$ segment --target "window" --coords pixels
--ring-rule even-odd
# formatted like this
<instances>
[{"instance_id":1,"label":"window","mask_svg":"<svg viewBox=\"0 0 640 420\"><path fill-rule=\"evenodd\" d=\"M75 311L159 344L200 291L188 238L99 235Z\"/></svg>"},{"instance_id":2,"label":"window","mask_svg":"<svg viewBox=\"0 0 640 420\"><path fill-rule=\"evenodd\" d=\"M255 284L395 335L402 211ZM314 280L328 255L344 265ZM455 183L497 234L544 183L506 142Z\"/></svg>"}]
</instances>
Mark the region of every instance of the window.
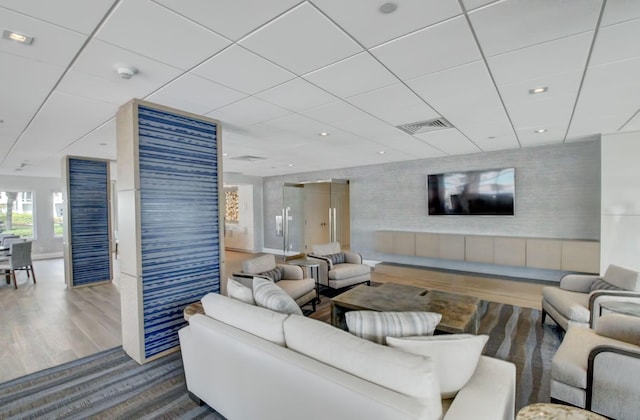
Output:
<instances>
[{"instance_id":1,"label":"window","mask_svg":"<svg viewBox=\"0 0 640 420\"><path fill-rule=\"evenodd\" d=\"M64 212L63 201L61 192L54 192L52 196L53 208L54 236L58 237L63 235L63 220Z\"/></svg>"},{"instance_id":2,"label":"window","mask_svg":"<svg viewBox=\"0 0 640 420\"><path fill-rule=\"evenodd\" d=\"M0 192L0 193L0 231L7 233L12 233L24 237L33 237L33 192Z\"/></svg>"}]
</instances>

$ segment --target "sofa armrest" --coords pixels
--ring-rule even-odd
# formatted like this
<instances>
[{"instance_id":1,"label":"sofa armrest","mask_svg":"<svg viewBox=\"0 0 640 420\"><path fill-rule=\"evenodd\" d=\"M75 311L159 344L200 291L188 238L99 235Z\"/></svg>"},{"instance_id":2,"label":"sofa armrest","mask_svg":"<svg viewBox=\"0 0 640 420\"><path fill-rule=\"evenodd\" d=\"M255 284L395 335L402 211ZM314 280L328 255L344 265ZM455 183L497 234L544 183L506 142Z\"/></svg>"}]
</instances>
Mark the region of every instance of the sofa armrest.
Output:
<instances>
[{"instance_id":1,"label":"sofa armrest","mask_svg":"<svg viewBox=\"0 0 640 420\"><path fill-rule=\"evenodd\" d=\"M590 312L590 327L594 328L597 320L601 314L601 309L600 304L606 301L620 301L640 303L640 292L617 290L597 290L589 294L589 306L588 308Z\"/></svg>"},{"instance_id":2,"label":"sofa armrest","mask_svg":"<svg viewBox=\"0 0 640 420\"><path fill-rule=\"evenodd\" d=\"M475 371L468 383L459 391L444 417L443 420L465 420L469 419L488 420L495 420L499 419L510 420L514 419L515 409L516 369L513 363L485 356L481 356Z\"/></svg>"},{"instance_id":3,"label":"sofa armrest","mask_svg":"<svg viewBox=\"0 0 640 420\"><path fill-rule=\"evenodd\" d=\"M362 264L363 259L361 255L361 254L353 252L345 251L342 252L345 254L345 262L347 263L358 264Z\"/></svg>"},{"instance_id":4,"label":"sofa armrest","mask_svg":"<svg viewBox=\"0 0 640 420\"><path fill-rule=\"evenodd\" d=\"M253 285L253 279L254 275L253 274L249 274L242 272L236 272L232 274L231 278L239 282L243 285L247 287L252 289Z\"/></svg>"},{"instance_id":5,"label":"sofa armrest","mask_svg":"<svg viewBox=\"0 0 640 420\"><path fill-rule=\"evenodd\" d=\"M317 260L325 262L328 268L329 271L333 268L333 264L330 258L323 256L315 254L309 253L311 254L307 254L307 258L311 260Z\"/></svg>"},{"instance_id":6,"label":"sofa armrest","mask_svg":"<svg viewBox=\"0 0 640 420\"><path fill-rule=\"evenodd\" d=\"M586 398L585 409L593 411L603 413L612 418L634 418L640 410L640 399L638 399L637 391L640 386L640 350L623 349L612 345L602 345L592 349L588 360Z\"/></svg>"},{"instance_id":7,"label":"sofa armrest","mask_svg":"<svg viewBox=\"0 0 640 420\"><path fill-rule=\"evenodd\" d=\"M589 293L591 286L593 282L598 276L594 275L574 274L567 274L561 278L560 283L560 288L565 290L585 293Z\"/></svg>"},{"instance_id":8,"label":"sofa armrest","mask_svg":"<svg viewBox=\"0 0 640 420\"><path fill-rule=\"evenodd\" d=\"M304 271L302 267L296 265L288 264L277 264L283 271L283 275L282 279L287 280L300 280L304 278Z\"/></svg>"}]
</instances>

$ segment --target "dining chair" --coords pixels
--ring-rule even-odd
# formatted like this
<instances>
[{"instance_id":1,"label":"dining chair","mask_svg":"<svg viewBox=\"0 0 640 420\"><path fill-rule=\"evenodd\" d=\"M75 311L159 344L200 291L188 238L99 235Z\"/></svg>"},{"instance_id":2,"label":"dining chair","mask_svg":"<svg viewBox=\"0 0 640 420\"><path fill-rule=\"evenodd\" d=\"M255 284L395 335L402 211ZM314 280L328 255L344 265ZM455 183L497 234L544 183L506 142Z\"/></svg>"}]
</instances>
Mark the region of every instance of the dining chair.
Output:
<instances>
[{"instance_id":1,"label":"dining chair","mask_svg":"<svg viewBox=\"0 0 640 420\"><path fill-rule=\"evenodd\" d=\"M19 242L15 242L10 244L10 253L8 261L8 265L6 262L0 264L0 271L4 271L7 278L8 284L10 281L8 276L10 275L13 280L15 289L18 288L16 276L15 272L18 270L25 270L27 273L27 277L33 277L34 285L36 282L36 278L33 266L31 254L32 242L30 241L23 241Z\"/></svg>"},{"instance_id":2,"label":"dining chair","mask_svg":"<svg viewBox=\"0 0 640 420\"><path fill-rule=\"evenodd\" d=\"M21 238L18 236L9 236L11 237L6 237L2 238L2 246L0 250L0 261L4 261L8 260L8 256L10 253L10 247L12 243L21 242L26 242L26 238Z\"/></svg>"}]
</instances>

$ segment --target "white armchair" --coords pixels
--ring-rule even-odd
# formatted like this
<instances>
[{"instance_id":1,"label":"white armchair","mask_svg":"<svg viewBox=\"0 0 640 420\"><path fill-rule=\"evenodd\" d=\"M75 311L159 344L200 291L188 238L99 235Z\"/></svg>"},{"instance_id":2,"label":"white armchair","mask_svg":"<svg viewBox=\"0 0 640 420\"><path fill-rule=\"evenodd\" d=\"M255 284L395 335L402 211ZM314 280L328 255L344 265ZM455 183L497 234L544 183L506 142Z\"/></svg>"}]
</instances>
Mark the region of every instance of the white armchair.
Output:
<instances>
[{"instance_id":1,"label":"white armchair","mask_svg":"<svg viewBox=\"0 0 640 420\"><path fill-rule=\"evenodd\" d=\"M332 242L312 246L313 253L307 254L307 258L320 263L319 276L319 284L335 289L342 288L356 284L363 283L370 284L371 276L371 267L363 263L362 255L354 252L343 251L339 242Z\"/></svg>"},{"instance_id":2,"label":"white armchair","mask_svg":"<svg viewBox=\"0 0 640 420\"><path fill-rule=\"evenodd\" d=\"M593 327L601 312L600 304L605 301L629 301L640 302L640 273L611 264L607 269L603 277L592 275L568 274L561 279L559 287L549 286L543 288L542 312L541 320L543 324L548 314L558 325L566 331L572 324L584 327Z\"/></svg>"}]
</instances>

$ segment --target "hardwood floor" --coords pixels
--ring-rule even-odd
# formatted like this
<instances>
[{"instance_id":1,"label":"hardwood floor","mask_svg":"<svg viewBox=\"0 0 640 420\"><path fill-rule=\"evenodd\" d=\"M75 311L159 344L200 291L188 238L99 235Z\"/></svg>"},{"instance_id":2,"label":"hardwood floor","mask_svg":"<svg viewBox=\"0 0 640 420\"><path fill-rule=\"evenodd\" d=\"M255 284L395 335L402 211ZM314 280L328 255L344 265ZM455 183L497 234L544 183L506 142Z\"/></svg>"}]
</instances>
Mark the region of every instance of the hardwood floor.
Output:
<instances>
[{"instance_id":1,"label":"hardwood floor","mask_svg":"<svg viewBox=\"0 0 640 420\"><path fill-rule=\"evenodd\" d=\"M62 259L34 261L34 268L39 282L34 285L23 271L18 274L19 289L15 290L12 286L0 281L0 311L2 318L0 325L0 383L5 381L121 345L120 298L116 283L67 290L64 279L64 265ZM542 284L414 268L379 264L371 276L375 282L394 282L471 295L482 299L540 309ZM251 258L252 254L227 251L224 279L239 270L243 260ZM328 317L328 314L316 313L313 318ZM116 260L114 272L118 272Z\"/></svg>"}]
</instances>

